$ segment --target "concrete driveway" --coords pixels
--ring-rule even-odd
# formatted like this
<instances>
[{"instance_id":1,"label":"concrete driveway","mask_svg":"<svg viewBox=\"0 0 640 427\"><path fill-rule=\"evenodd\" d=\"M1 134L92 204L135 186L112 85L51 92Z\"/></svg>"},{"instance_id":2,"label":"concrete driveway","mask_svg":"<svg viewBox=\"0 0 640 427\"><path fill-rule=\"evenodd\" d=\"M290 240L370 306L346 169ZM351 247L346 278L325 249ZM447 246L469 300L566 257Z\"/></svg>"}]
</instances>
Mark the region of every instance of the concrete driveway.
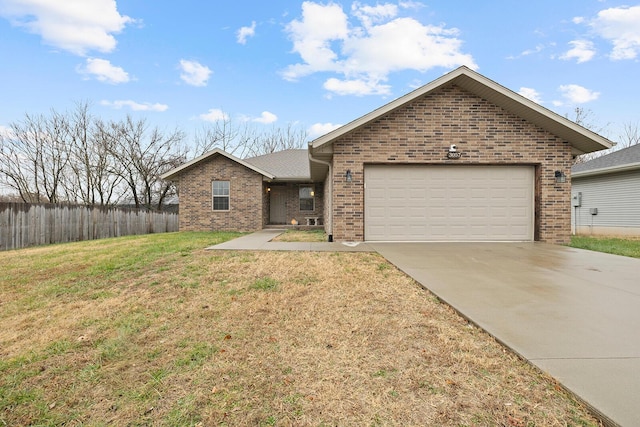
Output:
<instances>
[{"instance_id":1,"label":"concrete driveway","mask_svg":"<svg viewBox=\"0 0 640 427\"><path fill-rule=\"evenodd\" d=\"M640 259L635 259L540 243L368 243L381 255L507 346L555 378L601 415L608 425L640 426Z\"/></svg>"}]
</instances>

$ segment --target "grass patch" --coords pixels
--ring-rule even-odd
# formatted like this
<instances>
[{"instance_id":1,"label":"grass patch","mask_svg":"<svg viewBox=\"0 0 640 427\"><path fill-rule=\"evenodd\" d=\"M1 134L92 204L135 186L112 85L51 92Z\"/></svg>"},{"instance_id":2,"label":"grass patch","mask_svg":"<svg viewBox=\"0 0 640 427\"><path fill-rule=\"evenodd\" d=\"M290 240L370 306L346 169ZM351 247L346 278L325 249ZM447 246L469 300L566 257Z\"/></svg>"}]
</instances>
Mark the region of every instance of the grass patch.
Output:
<instances>
[{"instance_id":1,"label":"grass patch","mask_svg":"<svg viewBox=\"0 0 640 427\"><path fill-rule=\"evenodd\" d=\"M327 242L327 236L324 230L298 230L288 229L283 233L275 237L272 241L277 242Z\"/></svg>"},{"instance_id":2,"label":"grass patch","mask_svg":"<svg viewBox=\"0 0 640 427\"><path fill-rule=\"evenodd\" d=\"M443 425L599 425L588 413L549 378L512 354L430 294L375 253L245 252L203 250L236 235L216 233L169 233L0 252L0 425Z\"/></svg>"},{"instance_id":3,"label":"grass patch","mask_svg":"<svg viewBox=\"0 0 640 427\"><path fill-rule=\"evenodd\" d=\"M266 277L257 279L250 285L250 289L268 291L276 290L278 288L279 282L269 277Z\"/></svg>"},{"instance_id":4,"label":"grass patch","mask_svg":"<svg viewBox=\"0 0 640 427\"><path fill-rule=\"evenodd\" d=\"M601 237L583 236L578 236L574 235L571 239L571 247L619 255L636 258L640 258L640 238Z\"/></svg>"}]
</instances>

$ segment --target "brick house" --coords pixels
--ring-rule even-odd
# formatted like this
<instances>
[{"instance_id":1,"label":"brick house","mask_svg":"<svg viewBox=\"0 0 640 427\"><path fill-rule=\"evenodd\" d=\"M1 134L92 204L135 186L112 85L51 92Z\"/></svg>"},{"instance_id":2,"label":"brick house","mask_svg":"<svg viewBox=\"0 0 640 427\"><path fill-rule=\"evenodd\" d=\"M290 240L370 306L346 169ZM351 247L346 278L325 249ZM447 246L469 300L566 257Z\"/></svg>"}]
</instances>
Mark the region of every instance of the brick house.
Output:
<instances>
[{"instance_id":1,"label":"brick house","mask_svg":"<svg viewBox=\"0 0 640 427\"><path fill-rule=\"evenodd\" d=\"M533 241L568 243L571 231L571 164L574 156L611 147L610 141L464 67L460 67L428 84L369 113L311 142L307 150L292 150L241 160L219 150L214 150L165 174L162 178L176 181L180 192L180 229L185 230L257 230L270 224L321 222L330 238L340 241Z\"/></svg>"}]
</instances>

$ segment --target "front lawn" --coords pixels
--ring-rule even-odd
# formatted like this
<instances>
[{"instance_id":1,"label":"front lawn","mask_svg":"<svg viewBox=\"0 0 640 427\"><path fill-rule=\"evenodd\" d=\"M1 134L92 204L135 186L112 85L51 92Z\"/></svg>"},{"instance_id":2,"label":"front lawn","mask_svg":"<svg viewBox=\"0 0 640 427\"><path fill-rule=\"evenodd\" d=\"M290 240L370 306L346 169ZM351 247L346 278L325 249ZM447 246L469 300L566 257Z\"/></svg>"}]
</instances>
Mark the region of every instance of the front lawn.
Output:
<instances>
[{"instance_id":1,"label":"front lawn","mask_svg":"<svg viewBox=\"0 0 640 427\"><path fill-rule=\"evenodd\" d=\"M571 247L584 249L631 257L640 258L640 238L599 237L585 236L578 236L574 235L571 239Z\"/></svg>"},{"instance_id":2,"label":"front lawn","mask_svg":"<svg viewBox=\"0 0 640 427\"><path fill-rule=\"evenodd\" d=\"M345 253L206 251L201 249L236 236L216 233L170 233L67 244L0 253L0 426L37 425L112 425L203 426L222 425L283 426L359 425L446 426L596 426L598 422L551 379L519 359L375 253Z\"/></svg>"}]
</instances>

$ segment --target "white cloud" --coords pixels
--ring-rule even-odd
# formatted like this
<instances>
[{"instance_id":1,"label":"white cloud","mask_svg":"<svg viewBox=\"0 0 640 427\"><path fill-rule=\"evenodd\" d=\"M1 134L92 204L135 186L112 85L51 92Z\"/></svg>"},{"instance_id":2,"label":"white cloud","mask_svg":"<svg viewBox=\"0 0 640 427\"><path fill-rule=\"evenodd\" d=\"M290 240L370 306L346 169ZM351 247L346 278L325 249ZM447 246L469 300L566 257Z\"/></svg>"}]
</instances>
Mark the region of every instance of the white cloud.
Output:
<instances>
[{"instance_id":1,"label":"white cloud","mask_svg":"<svg viewBox=\"0 0 640 427\"><path fill-rule=\"evenodd\" d=\"M116 109L121 109L125 107L129 108L133 111L144 111L165 112L169 107L165 104L154 103L156 104L148 103L140 103L130 100L120 100L112 101L102 100L99 105L110 107Z\"/></svg>"},{"instance_id":2,"label":"white cloud","mask_svg":"<svg viewBox=\"0 0 640 427\"><path fill-rule=\"evenodd\" d=\"M303 17L301 21L295 20L289 23L286 28L293 42L293 51L299 54L303 60L303 64L296 64L288 68L284 73L285 79L294 80L305 75L320 71L336 71L340 68L336 62L338 55L331 49L331 42L335 40L344 40L349 36L348 19L341 7L336 4L322 5L307 1L302 4Z\"/></svg>"},{"instance_id":3,"label":"white cloud","mask_svg":"<svg viewBox=\"0 0 640 427\"><path fill-rule=\"evenodd\" d=\"M183 81L188 84L194 86L206 86L209 78L212 72L208 67L203 65L196 61L191 61L182 59L179 64L179 68L180 68L182 72L180 76Z\"/></svg>"},{"instance_id":4,"label":"white cloud","mask_svg":"<svg viewBox=\"0 0 640 427\"><path fill-rule=\"evenodd\" d=\"M518 93L526 98L530 99L530 100L539 104L542 104L541 94L533 88L521 87Z\"/></svg>"},{"instance_id":5,"label":"white cloud","mask_svg":"<svg viewBox=\"0 0 640 427\"><path fill-rule=\"evenodd\" d=\"M576 58L577 63L581 63L586 62L592 59L596 53L593 42L586 40L576 40L568 42L573 47L560 57L560 59L569 60Z\"/></svg>"},{"instance_id":6,"label":"white cloud","mask_svg":"<svg viewBox=\"0 0 640 427\"><path fill-rule=\"evenodd\" d=\"M40 35L46 44L83 56L89 51L94 50L107 53L115 49L117 42L113 35L122 31L126 25L136 22L132 18L122 15L118 12L115 0L3 0L0 4L0 15L10 19L13 25L24 28L29 32Z\"/></svg>"},{"instance_id":7,"label":"white cloud","mask_svg":"<svg viewBox=\"0 0 640 427\"><path fill-rule=\"evenodd\" d=\"M308 136L312 139L314 139L336 129L343 126L339 124L327 123L317 123L310 126L308 130Z\"/></svg>"},{"instance_id":8,"label":"white cloud","mask_svg":"<svg viewBox=\"0 0 640 427\"><path fill-rule=\"evenodd\" d=\"M610 58L614 60L635 59L640 52L640 6L627 7L623 7L611 8L600 11L597 15L589 24L594 32L603 38L609 41L613 44L613 49L610 54Z\"/></svg>"},{"instance_id":9,"label":"white cloud","mask_svg":"<svg viewBox=\"0 0 640 427\"><path fill-rule=\"evenodd\" d=\"M386 95L390 93L390 86L381 84L377 81L356 79L352 80L342 80L335 78L330 78L324 83L323 87L330 92L340 95L354 95L358 96L369 95Z\"/></svg>"},{"instance_id":10,"label":"white cloud","mask_svg":"<svg viewBox=\"0 0 640 427\"><path fill-rule=\"evenodd\" d=\"M581 104L596 100L599 97L600 93L591 90L575 84L571 84L567 85L561 85L558 89L562 96L564 100L572 104ZM560 101L553 101L554 105L559 106L564 105L564 102Z\"/></svg>"},{"instance_id":11,"label":"white cloud","mask_svg":"<svg viewBox=\"0 0 640 427\"><path fill-rule=\"evenodd\" d=\"M265 124L270 124L276 122L278 119L277 115L274 114L268 111L263 111L260 117L252 119L253 123L254 122Z\"/></svg>"},{"instance_id":12,"label":"white cloud","mask_svg":"<svg viewBox=\"0 0 640 427\"><path fill-rule=\"evenodd\" d=\"M536 53L540 53L541 51L545 49L545 46L541 44L539 44L533 49L528 49L522 52L521 55L522 56L526 56L531 55Z\"/></svg>"},{"instance_id":13,"label":"white cloud","mask_svg":"<svg viewBox=\"0 0 640 427\"><path fill-rule=\"evenodd\" d=\"M210 122L225 121L229 120L229 116L225 112L220 109L211 109L206 113L202 114L198 116L199 119Z\"/></svg>"},{"instance_id":14,"label":"white cloud","mask_svg":"<svg viewBox=\"0 0 640 427\"><path fill-rule=\"evenodd\" d=\"M408 9L420 9L426 6L422 3L420 2L410 1L401 1L398 3L401 8Z\"/></svg>"},{"instance_id":15,"label":"white cloud","mask_svg":"<svg viewBox=\"0 0 640 427\"><path fill-rule=\"evenodd\" d=\"M508 59L515 59L526 56L542 52L546 47L542 44L538 44L535 48L522 51L519 55L511 55L506 58Z\"/></svg>"},{"instance_id":16,"label":"white cloud","mask_svg":"<svg viewBox=\"0 0 640 427\"><path fill-rule=\"evenodd\" d=\"M576 24L580 24L586 21L584 17L574 17L572 20L573 23Z\"/></svg>"},{"instance_id":17,"label":"white cloud","mask_svg":"<svg viewBox=\"0 0 640 427\"><path fill-rule=\"evenodd\" d=\"M88 78L93 77L99 81L112 84L118 84L130 82L130 78L128 74L123 68L112 65L109 60L94 58L87 58L85 66L76 68L78 72L85 75Z\"/></svg>"},{"instance_id":18,"label":"white cloud","mask_svg":"<svg viewBox=\"0 0 640 427\"><path fill-rule=\"evenodd\" d=\"M352 9L353 15L361 21L365 27L369 27L375 23L383 22L387 19L396 17L398 13L398 5L388 3L384 4L378 4L375 6L363 5L358 2L354 2L352 5Z\"/></svg>"},{"instance_id":19,"label":"white cloud","mask_svg":"<svg viewBox=\"0 0 640 427\"><path fill-rule=\"evenodd\" d=\"M237 42L240 44L246 44L247 40L247 38L252 37L255 35L256 23L257 22L253 21L250 27L242 27L238 30L237 35Z\"/></svg>"},{"instance_id":20,"label":"white cloud","mask_svg":"<svg viewBox=\"0 0 640 427\"><path fill-rule=\"evenodd\" d=\"M290 21L286 28L293 45L293 51L301 56L302 62L291 65L284 70L283 77L288 80L294 80L316 72L333 72L343 78L331 77L324 84L326 89L340 95L386 94L390 92L389 86L378 84L386 81L390 73L405 70L415 70L423 72L435 67L452 68L461 65L477 68L472 56L461 52L462 41L458 38L459 32L455 29L448 29L443 26L425 25L412 18L398 17L400 12L397 6L389 3L369 6L355 2L351 10L353 23L339 4L332 3L325 5L306 0L302 6L302 19ZM417 7L414 3L408 6Z\"/></svg>"}]
</instances>

